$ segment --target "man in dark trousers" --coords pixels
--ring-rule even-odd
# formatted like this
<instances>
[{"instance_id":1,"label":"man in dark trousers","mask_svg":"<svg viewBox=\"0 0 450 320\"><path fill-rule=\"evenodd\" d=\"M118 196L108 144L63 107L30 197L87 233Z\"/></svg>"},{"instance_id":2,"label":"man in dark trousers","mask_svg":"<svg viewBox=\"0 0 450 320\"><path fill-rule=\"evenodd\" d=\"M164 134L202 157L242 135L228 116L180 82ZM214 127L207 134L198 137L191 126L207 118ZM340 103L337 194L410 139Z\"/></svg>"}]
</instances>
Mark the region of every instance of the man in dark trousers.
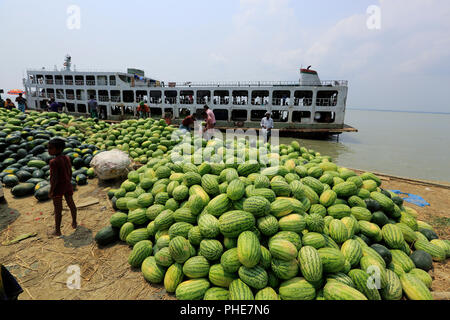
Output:
<instances>
[{"instance_id":1,"label":"man in dark trousers","mask_svg":"<svg viewBox=\"0 0 450 320\"><path fill-rule=\"evenodd\" d=\"M98 119L98 104L94 97L94 95L91 95L88 103L88 107L92 118L94 119Z\"/></svg>"},{"instance_id":2,"label":"man in dark trousers","mask_svg":"<svg viewBox=\"0 0 450 320\"><path fill-rule=\"evenodd\" d=\"M54 98L51 98L49 107L49 111L54 112L59 112L59 109L63 107L62 106L60 103L56 102Z\"/></svg>"},{"instance_id":3,"label":"man in dark trousers","mask_svg":"<svg viewBox=\"0 0 450 320\"><path fill-rule=\"evenodd\" d=\"M26 109L27 105L27 100L21 96L24 94L20 93L19 92L19 97L17 97L15 101L16 101L18 105L18 109L22 112L24 113Z\"/></svg>"}]
</instances>

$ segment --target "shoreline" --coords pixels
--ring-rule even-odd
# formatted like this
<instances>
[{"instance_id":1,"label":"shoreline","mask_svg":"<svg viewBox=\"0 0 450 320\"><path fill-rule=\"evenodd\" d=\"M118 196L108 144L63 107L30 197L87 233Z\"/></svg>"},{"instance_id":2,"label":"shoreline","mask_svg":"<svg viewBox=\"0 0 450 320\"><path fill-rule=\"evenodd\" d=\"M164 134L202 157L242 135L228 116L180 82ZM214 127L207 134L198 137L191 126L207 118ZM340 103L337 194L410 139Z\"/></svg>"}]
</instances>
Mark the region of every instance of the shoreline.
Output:
<instances>
[{"instance_id":1,"label":"shoreline","mask_svg":"<svg viewBox=\"0 0 450 320\"><path fill-rule=\"evenodd\" d=\"M410 183L427 186L432 186L446 189L450 189L450 183L438 181L427 180L412 178L405 177L388 174L381 173L373 171L369 171L378 176L380 176L381 180L385 180L389 181L390 179L394 179L404 181ZM359 174L364 172L368 172L368 170L365 170L353 168L347 168L354 171L358 173ZM382 178L384 177L385 179Z\"/></svg>"}]
</instances>

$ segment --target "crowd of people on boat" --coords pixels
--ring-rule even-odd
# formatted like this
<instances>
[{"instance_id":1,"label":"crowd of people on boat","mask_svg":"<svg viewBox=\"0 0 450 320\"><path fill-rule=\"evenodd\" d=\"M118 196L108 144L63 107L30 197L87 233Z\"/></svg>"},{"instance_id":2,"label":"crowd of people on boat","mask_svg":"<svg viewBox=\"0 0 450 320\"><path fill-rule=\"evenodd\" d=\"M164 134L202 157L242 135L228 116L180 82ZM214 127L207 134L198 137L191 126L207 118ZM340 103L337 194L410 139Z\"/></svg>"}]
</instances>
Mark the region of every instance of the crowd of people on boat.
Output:
<instances>
[{"instance_id":1,"label":"crowd of people on boat","mask_svg":"<svg viewBox=\"0 0 450 320\"><path fill-rule=\"evenodd\" d=\"M204 132L206 132L211 129L215 129L216 121L214 113L206 104L203 109L200 113L200 116L195 113L184 118L180 124L179 129L189 132L191 131L191 127L195 126L195 122L201 119L205 122ZM271 136L271 132L274 127L274 123L270 112L266 112L265 116L262 119L260 124L261 128L261 132L264 138L264 141L267 142Z\"/></svg>"},{"instance_id":2,"label":"crowd of people on boat","mask_svg":"<svg viewBox=\"0 0 450 320\"><path fill-rule=\"evenodd\" d=\"M190 132L196 121L200 120L205 123L204 128L204 132L215 128L216 120L214 112L206 104L200 112L184 117L179 127L183 131ZM107 120L106 112L101 109L93 94L91 95L88 104L88 110L91 118ZM266 141L270 140L271 132L274 126L273 120L269 111L261 121L261 129ZM47 103L46 110L52 112L60 112L67 113L68 111L66 104L58 102L52 97ZM136 108L136 116L141 119L146 119L151 117L150 108L144 101L141 101ZM24 113L27 108L27 101L20 92L20 94L15 100L18 109ZM4 101L0 96L0 105L9 110L16 108L15 104L9 97ZM163 117L167 124L171 125L172 114L165 111Z\"/></svg>"}]
</instances>

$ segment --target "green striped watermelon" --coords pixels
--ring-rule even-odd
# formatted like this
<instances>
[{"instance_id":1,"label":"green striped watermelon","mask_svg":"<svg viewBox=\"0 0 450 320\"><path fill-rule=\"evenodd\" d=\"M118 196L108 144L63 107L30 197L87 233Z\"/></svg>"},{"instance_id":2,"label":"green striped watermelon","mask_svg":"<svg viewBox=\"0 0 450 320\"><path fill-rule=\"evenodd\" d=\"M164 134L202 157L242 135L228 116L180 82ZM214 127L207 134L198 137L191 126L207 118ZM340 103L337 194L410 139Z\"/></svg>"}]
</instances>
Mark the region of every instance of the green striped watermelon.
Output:
<instances>
[{"instance_id":1,"label":"green striped watermelon","mask_svg":"<svg viewBox=\"0 0 450 320\"><path fill-rule=\"evenodd\" d=\"M204 278L208 276L210 268L210 265L208 261L205 257L201 256L196 256L188 259L184 264L182 268L183 274L189 278L193 279L200 278Z\"/></svg>"},{"instance_id":2,"label":"green striped watermelon","mask_svg":"<svg viewBox=\"0 0 450 320\"><path fill-rule=\"evenodd\" d=\"M254 215L246 211L236 210L238 211L232 211L222 214L219 219L218 222L220 233L222 233L225 237L234 238L238 237L241 233L252 229L255 225L255 220Z\"/></svg>"},{"instance_id":3,"label":"green striped watermelon","mask_svg":"<svg viewBox=\"0 0 450 320\"><path fill-rule=\"evenodd\" d=\"M261 258L261 252L260 243L257 237L253 232L249 231L245 231L239 235L238 240L237 246L238 254L239 261L245 266L249 268L256 266L259 262Z\"/></svg>"},{"instance_id":4,"label":"green striped watermelon","mask_svg":"<svg viewBox=\"0 0 450 320\"><path fill-rule=\"evenodd\" d=\"M303 278L297 277L286 281L281 284L279 290L279 295L282 300L313 300L316 296L316 291L313 285L312 285L307 281Z\"/></svg>"},{"instance_id":5,"label":"green striped watermelon","mask_svg":"<svg viewBox=\"0 0 450 320\"><path fill-rule=\"evenodd\" d=\"M242 281L252 288L259 290L264 288L267 286L268 280L268 275L264 268L260 267L261 266L256 266L252 268L248 268L244 266L241 266L238 271L239 277Z\"/></svg>"},{"instance_id":6,"label":"green striped watermelon","mask_svg":"<svg viewBox=\"0 0 450 320\"><path fill-rule=\"evenodd\" d=\"M300 249L298 255L298 259L301 271L306 280L311 282L318 281L322 278L323 268L321 259L318 251L313 247L309 246L305 246Z\"/></svg>"},{"instance_id":7,"label":"green striped watermelon","mask_svg":"<svg viewBox=\"0 0 450 320\"><path fill-rule=\"evenodd\" d=\"M250 287L243 282L243 281L239 279L235 279L237 280L232 281L229 287L230 299L231 300L254 300L254 296L252 291Z\"/></svg>"},{"instance_id":8,"label":"green striped watermelon","mask_svg":"<svg viewBox=\"0 0 450 320\"><path fill-rule=\"evenodd\" d=\"M177 300L201 300L210 286L210 282L205 279L194 279L181 282L176 289L175 293Z\"/></svg>"}]
</instances>

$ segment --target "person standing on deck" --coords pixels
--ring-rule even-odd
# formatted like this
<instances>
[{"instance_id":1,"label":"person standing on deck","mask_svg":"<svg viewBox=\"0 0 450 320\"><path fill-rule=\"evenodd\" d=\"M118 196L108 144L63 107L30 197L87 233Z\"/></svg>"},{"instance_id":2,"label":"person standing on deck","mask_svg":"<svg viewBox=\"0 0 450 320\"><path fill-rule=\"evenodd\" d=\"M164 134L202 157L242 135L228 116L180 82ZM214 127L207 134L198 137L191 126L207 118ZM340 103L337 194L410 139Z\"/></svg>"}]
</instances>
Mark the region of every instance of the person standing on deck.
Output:
<instances>
[{"instance_id":1,"label":"person standing on deck","mask_svg":"<svg viewBox=\"0 0 450 320\"><path fill-rule=\"evenodd\" d=\"M139 114L139 118L143 118L145 119L149 117L150 111L150 110L147 104L144 103L146 102L140 102L138 107L137 110Z\"/></svg>"},{"instance_id":2,"label":"person standing on deck","mask_svg":"<svg viewBox=\"0 0 450 320\"><path fill-rule=\"evenodd\" d=\"M204 111L206 112L207 118L211 118L210 122L211 128L209 129L213 129L215 127L216 123L216 121L214 113L207 105L204 105Z\"/></svg>"},{"instance_id":3,"label":"person standing on deck","mask_svg":"<svg viewBox=\"0 0 450 320\"><path fill-rule=\"evenodd\" d=\"M67 115L68 111L67 105L66 103L62 103L61 113L62 111L62 113L66 113Z\"/></svg>"},{"instance_id":4,"label":"person standing on deck","mask_svg":"<svg viewBox=\"0 0 450 320\"><path fill-rule=\"evenodd\" d=\"M167 125L171 125L172 114L169 112L165 112L164 115L164 119Z\"/></svg>"},{"instance_id":5,"label":"person standing on deck","mask_svg":"<svg viewBox=\"0 0 450 320\"><path fill-rule=\"evenodd\" d=\"M88 107L91 115L91 118L98 119L98 104L94 97L94 95L91 95L88 103Z\"/></svg>"},{"instance_id":6,"label":"person standing on deck","mask_svg":"<svg viewBox=\"0 0 450 320\"><path fill-rule=\"evenodd\" d=\"M271 117L271 113L269 112L267 112L265 116L261 121L262 135L263 133L265 142L268 142L271 136L271 131L273 128L274 127L273 120Z\"/></svg>"},{"instance_id":7,"label":"person standing on deck","mask_svg":"<svg viewBox=\"0 0 450 320\"><path fill-rule=\"evenodd\" d=\"M51 98L49 107L49 111L54 112L58 112L61 107L61 104L57 102L56 102L54 98Z\"/></svg>"},{"instance_id":8,"label":"person standing on deck","mask_svg":"<svg viewBox=\"0 0 450 320\"><path fill-rule=\"evenodd\" d=\"M137 107L136 112L137 110L137 114L139 119L142 118L143 118L143 102L140 102Z\"/></svg>"},{"instance_id":9,"label":"person standing on deck","mask_svg":"<svg viewBox=\"0 0 450 320\"><path fill-rule=\"evenodd\" d=\"M19 93L19 97L17 97L15 101L16 101L18 105L18 109L22 112L24 113L26 109L27 105L27 100L22 97L22 93Z\"/></svg>"}]
</instances>

